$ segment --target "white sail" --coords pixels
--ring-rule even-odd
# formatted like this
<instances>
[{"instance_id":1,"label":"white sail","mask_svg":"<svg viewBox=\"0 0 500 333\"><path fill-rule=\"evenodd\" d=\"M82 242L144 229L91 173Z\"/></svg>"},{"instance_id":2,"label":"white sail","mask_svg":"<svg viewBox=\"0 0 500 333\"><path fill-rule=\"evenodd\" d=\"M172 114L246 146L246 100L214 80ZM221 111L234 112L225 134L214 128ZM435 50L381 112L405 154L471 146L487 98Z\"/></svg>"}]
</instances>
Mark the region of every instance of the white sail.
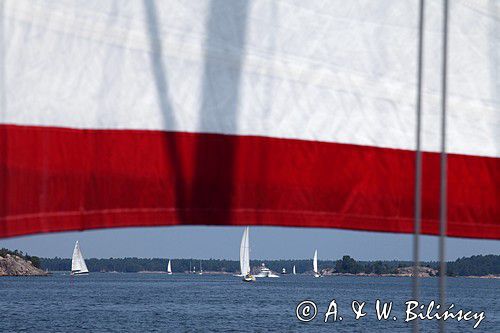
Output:
<instances>
[{"instance_id":1,"label":"white sail","mask_svg":"<svg viewBox=\"0 0 500 333\"><path fill-rule=\"evenodd\" d=\"M314 273L318 273L317 257L317 250L315 250L313 261L313 269Z\"/></svg>"},{"instance_id":2,"label":"white sail","mask_svg":"<svg viewBox=\"0 0 500 333\"><path fill-rule=\"evenodd\" d=\"M293 274L296 275L296 268L294 264L293 269Z\"/></svg>"},{"instance_id":3,"label":"white sail","mask_svg":"<svg viewBox=\"0 0 500 333\"><path fill-rule=\"evenodd\" d=\"M88 270L81 251L79 245L78 241L76 241L73 253L72 260L72 266L71 273L74 274L81 274L88 273Z\"/></svg>"},{"instance_id":4,"label":"white sail","mask_svg":"<svg viewBox=\"0 0 500 333\"><path fill-rule=\"evenodd\" d=\"M240 247L240 266L241 274L244 276L250 273L250 269L249 248L249 227L246 227L243 234Z\"/></svg>"},{"instance_id":5,"label":"white sail","mask_svg":"<svg viewBox=\"0 0 500 333\"><path fill-rule=\"evenodd\" d=\"M172 274L171 265L171 260L169 260L168 263L167 268L167 272L168 274Z\"/></svg>"}]
</instances>

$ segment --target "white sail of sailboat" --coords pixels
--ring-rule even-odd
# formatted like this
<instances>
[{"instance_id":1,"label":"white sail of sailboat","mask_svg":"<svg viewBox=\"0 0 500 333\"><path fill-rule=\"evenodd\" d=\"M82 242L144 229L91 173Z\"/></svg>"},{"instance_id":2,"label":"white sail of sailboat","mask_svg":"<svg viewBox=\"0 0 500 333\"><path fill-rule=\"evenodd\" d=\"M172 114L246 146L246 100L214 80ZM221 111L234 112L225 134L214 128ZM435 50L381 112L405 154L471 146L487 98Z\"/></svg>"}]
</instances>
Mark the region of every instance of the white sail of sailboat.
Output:
<instances>
[{"instance_id":1,"label":"white sail of sailboat","mask_svg":"<svg viewBox=\"0 0 500 333\"><path fill-rule=\"evenodd\" d=\"M77 241L76 241L74 249L72 258L72 262L71 275L79 275L88 274L88 270L81 251L79 246L79 242Z\"/></svg>"},{"instance_id":2,"label":"white sail of sailboat","mask_svg":"<svg viewBox=\"0 0 500 333\"><path fill-rule=\"evenodd\" d=\"M167 273L168 275L172 275L171 262L171 260L168 261L167 269Z\"/></svg>"},{"instance_id":3,"label":"white sail of sailboat","mask_svg":"<svg viewBox=\"0 0 500 333\"><path fill-rule=\"evenodd\" d=\"M293 269L293 275L296 275L296 268L294 264Z\"/></svg>"},{"instance_id":4,"label":"white sail of sailboat","mask_svg":"<svg viewBox=\"0 0 500 333\"><path fill-rule=\"evenodd\" d=\"M317 257L317 251L316 249L314 254L313 261L313 265L314 277L319 277L321 276L318 270Z\"/></svg>"},{"instance_id":5,"label":"white sail of sailboat","mask_svg":"<svg viewBox=\"0 0 500 333\"><path fill-rule=\"evenodd\" d=\"M246 227L243 234L240 246L240 270L242 275L244 276L250 273L249 254L249 227Z\"/></svg>"},{"instance_id":6,"label":"white sail of sailboat","mask_svg":"<svg viewBox=\"0 0 500 333\"><path fill-rule=\"evenodd\" d=\"M247 282L252 281L256 280L255 279L250 273L251 269L250 268L250 262L249 235L249 227L246 227L243 234L240 246L240 270L243 277L243 280Z\"/></svg>"}]
</instances>

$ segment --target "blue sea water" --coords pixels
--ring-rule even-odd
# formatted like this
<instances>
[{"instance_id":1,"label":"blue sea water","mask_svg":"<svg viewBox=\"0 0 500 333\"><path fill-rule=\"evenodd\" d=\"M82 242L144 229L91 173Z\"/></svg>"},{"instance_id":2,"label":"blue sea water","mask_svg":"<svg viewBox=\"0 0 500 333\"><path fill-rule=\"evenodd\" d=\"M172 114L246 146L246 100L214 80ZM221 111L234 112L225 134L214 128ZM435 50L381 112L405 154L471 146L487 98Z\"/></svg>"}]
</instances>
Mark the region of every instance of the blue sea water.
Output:
<instances>
[{"instance_id":1,"label":"blue sea water","mask_svg":"<svg viewBox=\"0 0 500 333\"><path fill-rule=\"evenodd\" d=\"M218 275L183 275L116 273L95 273L88 276L72 277L68 275L55 274L49 277L0 277L0 332L198 332L383 332L410 332L412 323L405 323L405 302L411 299L411 278L399 277L375 277L335 276L315 279L310 276L288 275L273 279L260 279L255 283L244 283L238 277ZM500 332L500 281L486 279L448 278L447 299L455 304L455 309L485 311L485 318L477 329L473 330L474 320L457 322L450 319L446 322L447 332ZM309 322L301 322L295 317L296 306L303 300L315 301L318 309L317 317ZM438 278L422 278L422 301L428 302L433 299L438 300ZM375 299L385 302L393 301L393 308L389 320L377 320L375 313ZM322 322L329 304L334 298L338 306L338 315L342 320ZM351 306L352 300L367 301L364 309L367 315L356 321ZM429 320L419 322L421 332L437 332L438 322Z\"/></svg>"}]
</instances>

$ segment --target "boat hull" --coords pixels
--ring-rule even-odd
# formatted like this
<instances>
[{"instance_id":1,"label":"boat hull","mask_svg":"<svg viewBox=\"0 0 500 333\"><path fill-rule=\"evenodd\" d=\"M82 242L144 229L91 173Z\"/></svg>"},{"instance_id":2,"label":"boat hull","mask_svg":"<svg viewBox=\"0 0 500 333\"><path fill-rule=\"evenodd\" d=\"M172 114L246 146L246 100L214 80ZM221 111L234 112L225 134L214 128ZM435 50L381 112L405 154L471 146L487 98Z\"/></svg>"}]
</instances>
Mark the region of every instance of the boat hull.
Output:
<instances>
[{"instance_id":1,"label":"boat hull","mask_svg":"<svg viewBox=\"0 0 500 333\"><path fill-rule=\"evenodd\" d=\"M270 272L261 272L255 276L258 278L278 278L281 276L272 273Z\"/></svg>"},{"instance_id":2,"label":"boat hull","mask_svg":"<svg viewBox=\"0 0 500 333\"><path fill-rule=\"evenodd\" d=\"M245 282L255 282L256 280L256 278L252 275L246 275L248 276L244 276L242 280Z\"/></svg>"}]
</instances>

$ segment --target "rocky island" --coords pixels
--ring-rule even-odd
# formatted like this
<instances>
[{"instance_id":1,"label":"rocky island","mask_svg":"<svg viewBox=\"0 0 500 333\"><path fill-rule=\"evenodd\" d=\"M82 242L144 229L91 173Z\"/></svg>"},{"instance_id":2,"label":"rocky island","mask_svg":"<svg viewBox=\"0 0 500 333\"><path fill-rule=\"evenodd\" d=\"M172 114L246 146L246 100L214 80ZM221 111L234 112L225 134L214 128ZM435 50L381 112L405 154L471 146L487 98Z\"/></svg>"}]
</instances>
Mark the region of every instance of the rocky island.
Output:
<instances>
[{"instance_id":1,"label":"rocky island","mask_svg":"<svg viewBox=\"0 0 500 333\"><path fill-rule=\"evenodd\" d=\"M321 269L321 275L326 276L331 276L329 275L338 276L379 276L402 277L409 277L413 276L413 266L406 267L401 267L395 268L392 272L376 273L372 272L368 273L362 271L354 273L344 272L338 273L333 268ZM428 267L422 266L417 267L417 273L418 277L433 277L438 276L438 270ZM313 275L312 271L310 274Z\"/></svg>"},{"instance_id":2,"label":"rocky island","mask_svg":"<svg viewBox=\"0 0 500 333\"><path fill-rule=\"evenodd\" d=\"M39 268L35 267L31 261L26 260L19 256L9 254L5 254L0 256L0 276L44 276L48 275L48 273Z\"/></svg>"}]
</instances>

